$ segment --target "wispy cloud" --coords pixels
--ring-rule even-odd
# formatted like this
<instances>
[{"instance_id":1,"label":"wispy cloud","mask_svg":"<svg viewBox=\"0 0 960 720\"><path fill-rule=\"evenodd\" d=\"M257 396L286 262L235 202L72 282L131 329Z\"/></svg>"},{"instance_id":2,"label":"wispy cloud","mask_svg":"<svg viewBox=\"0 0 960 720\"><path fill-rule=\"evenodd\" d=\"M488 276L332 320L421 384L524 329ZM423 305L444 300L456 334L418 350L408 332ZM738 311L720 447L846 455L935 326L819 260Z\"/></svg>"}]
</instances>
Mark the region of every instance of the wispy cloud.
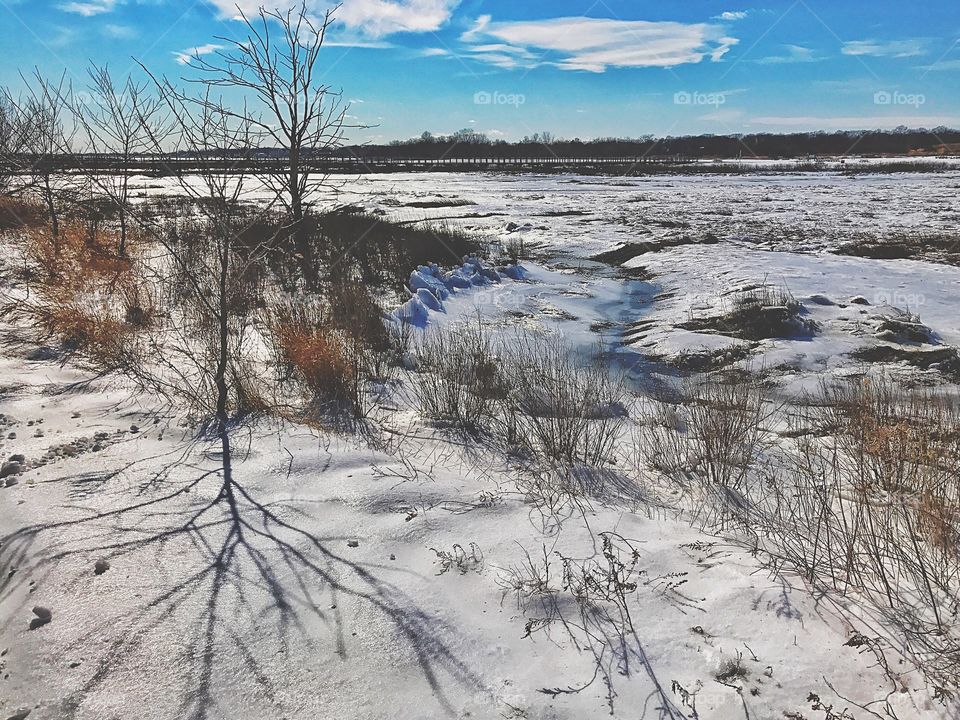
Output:
<instances>
[{"instance_id":1,"label":"wispy cloud","mask_svg":"<svg viewBox=\"0 0 960 720\"><path fill-rule=\"evenodd\" d=\"M783 54L769 56L762 58L757 62L761 64L778 64L801 63L816 62L826 59L815 55L813 50L803 46L788 44L783 46L784 50Z\"/></svg>"},{"instance_id":2,"label":"wispy cloud","mask_svg":"<svg viewBox=\"0 0 960 720\"><path fill-rule=\"evenodd\" d=\"M63 11L80 15L86 17L90 17L106 13L112 12L117 4L117 0L94 0L84 1L73 1L58 5L58 8Z\"/></svg>"},{"instance_id":3,"label":"wispy cloud","mask_svg":"<svg viewBox=\"0 0 960 720\"><path fill-rule=\"evenodd\" d=\"M173 53L177 63L184 65L188 64L193 58L210 54L222 49L223 45L213 44L206 44L200 46L179 51Z\"/></svg>"},{"instance_id":4,"label":"wispy cloud","mask_svg":"<svg viewBox=\"0 0 960 720\"><path fill-rule=\"evenodd\" d=\"M749 11L726 11L712 18L713 19L728 21L735 21L744 19L749 16Z\"/></svg>"},{"instance_id":5,"label":"wispy cloud","mask_svg":"<svg viewBox=\"0 0 960 720\"><path fill-rule=\"evenodd\" d=\"M862 40L845 42L842 50L843 54L853 56L891 57L898 58L912 57L925 54L927 50L927 40L920 38L910 38L908 39L879 41L875 40Z\"/></svg>"},{"instance_id":6,"label":"wispy cloud","mask_svg":"<svg viewBox=\"0 0 960 720\"><path fill-rule=\"evenodd\" d=\"M960 59L952 59L950 60L942 60L931 65L921 68L926 71L955 71L960 70Z\"/></svg>"},{"instance_id":7,"label":"wispy cloud","mask_svg":"<svg viewBox=\"0 0 960 720\"><path fill-rule=\"evenodd\" d=\"M104 36L115 39L132 39L138 37L139 33L136 28L126 25L108 23L102 26L101 31Z\"/></svg>"},{"instance_id":8,"label":"wispy cloud","mask_svg":"<svg viewBox=\"0 0 960 720\"><path fill-rule=\"evenodd\" d=\"M549 63L562 69L602 73L609 67L670 67L690 63L699 63L706 57L715 62L720 60L739 40L726 35L723 26L706 23L687 24L676 22L631 21L582 17L563 17L536 21L494 22L490 16L481 16L472 28L461 35L461 40L471 45L470 51L477 59L502 67L532 67Z\"/></svg>"},{"instance_id":9,"label":"wispy cloud","mask_svg":"<svg viewBox=\"0 0 960 720\"><path fill-rule=\"evenodd\" d=\"M392 43L379 40L374 40L345 36L330 37L324 41L324 47L340 47L370 49L387 49L395 47Z\"/></svg>"}]
</instances>

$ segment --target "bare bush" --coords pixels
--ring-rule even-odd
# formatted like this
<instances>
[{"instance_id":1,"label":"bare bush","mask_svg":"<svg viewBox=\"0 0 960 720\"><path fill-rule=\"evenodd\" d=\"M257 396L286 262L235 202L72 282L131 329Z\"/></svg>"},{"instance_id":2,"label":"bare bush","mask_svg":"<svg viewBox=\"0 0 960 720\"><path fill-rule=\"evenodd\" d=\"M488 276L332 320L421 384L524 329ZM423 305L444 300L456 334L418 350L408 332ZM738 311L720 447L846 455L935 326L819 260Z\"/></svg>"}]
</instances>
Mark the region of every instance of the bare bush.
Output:
<instances>
[{"instance_id":1,"label":"bare bush","mask_svg":"<svg viewBox=\"0 0 960 720\"><path fill-rule=\"evenodd\" d=\"M362 389L361 362L357 356L355 346L342 332L298 325L288 326L281 325L275 328L279 345L282 351L281 357L289 366L292 375L296 376L313 396L313 400L322 412L337 411L348 408L358 415L362 413Z\"/></svg>"},{"instance_id":2,"label":"bare bush","mask_svg":"<svg viewBox=\"0 0 960 720\"><path fill-rule=\"evenodd\" d=\"M119 85L106 66L100 67L93 65L88 70L88 91L83 102L64 100L82 133L86 151L100 157L109 155L117 166L108 172L93 169L86 174L92 185L116 214L118 227L117 252L121 255L126 253L128 237L131 233L130 181L133 173L132 165L138 157L153 149L155 142L166 137L168 125L161 116L163 105L161 100L148 94L148 84L136 82L129 74Z\"/></svg>"},{"instance_id":3,"label":"bare bush","mask_svg":"<svg viewBox=\"0 0 960 720\"><path fill-rule=\"evenodd\" d=\"M675 409L683 418L686 460L679 464L692 470L682 478L700 491L713 482L737 492L694 494L695 502L710 499L710 516L695 504L692 511L716 528L735 526L752 548L764 550L778 564L789 563L820 590L841 595L856 595L884 616L888 630L902 638L900 645L943 694L955 692L960 661L960 630L955 623L960 603L960 412L956 399L928 391L908 392L884 376L824 386L821 395L795 418L794 447L768 463L758 463L763 445L756 429L765 415L760 390L717 385ZM662 438L677 431L663 429L644 435L644 452L669 456L675 448Z\"/></svg>"},{"instance_id":4,"label":"bare bush","mask_svg":"<svg viewBox=\"0 0 960 720\"><path fill-rule=\"evenodd\" d=\"M641 427L636 439L640 444L639 453L653 469L665 472L674 479L688 485L691 480L726 488L739 488L748 476L764 447L763 423L774 411L765 403L761 386L746 373L716 373L683 383L679 402L653 401L653 420Z\"/></svg>"},{"instance_id":5,"label":"bare bush","mask_svg":"<svg viewBox=\"0 0 960 720\"><path fill-rule=\"evenodd\" d=\"M536 455L570 465L578 463L594 466L605 464L611 457L614 445L625 425L627 395L624 378L610 369L601 356L586 363L556 337L518 336L507 361L505 377L510 390L508 416L512 425L509 434L515 436L517 444Z\"/></svg>"},{"instance_id":6,"label":"bare bush","mask_svg":"<svg viewBox=\"0 0 960 720\"><path fill-rule=\"evenodd\" d=\"M381 309L362 286L342 282L326 297L310 296L271 303L266 312L266 323L274 343L274 352L280 371L278 382L281 386L297 382L310 394L314 409L324 413L348 411L355 417L362 417L367 411L366 382L371 379L383 380L387 369L399 354L395 338L385 326Z\"/></svg>"},{"instance_id":7,"label":"bare bush","mask_svg":"<svg viewBox=\"0 0 960 720\"><path fill-rule=\"evenodd\" d=\"M501 349L492 339L479 318L475 322L463 323L449 330L430 333L423 338L417 347L418 371L412 378L422 413L434 420L451 424L475 434L488 427L500 407L498 401L505 397L504 377L502 371Z\"/></svg>"},{"instance_id":8,"label":"bare bush","mask_svg":"<svg viewBox=\"0 0 960 720\"><path fill-rule=\"evenodd\" d=\"M563 687L541 688L541 692L553 697L581 693L600 681L610 715L615 713L617 679L638 672L650 672L645 653L636 632L631 606L645 572L639 566L640 554L633 542L616 533L604 532L599 535L600 543L599 552L593 557L575 558L556 551L552 555L543 547L542 557L533 557L525 551L525 561L519 565L503 570L498 579L504 598L511 594L526 617L525 638L541 632L549 637L558 634L592 659L595 673L580 684ZM676 720L686 717L660 685L654 683L660 717Z\"/></svg>"}]
</instances>

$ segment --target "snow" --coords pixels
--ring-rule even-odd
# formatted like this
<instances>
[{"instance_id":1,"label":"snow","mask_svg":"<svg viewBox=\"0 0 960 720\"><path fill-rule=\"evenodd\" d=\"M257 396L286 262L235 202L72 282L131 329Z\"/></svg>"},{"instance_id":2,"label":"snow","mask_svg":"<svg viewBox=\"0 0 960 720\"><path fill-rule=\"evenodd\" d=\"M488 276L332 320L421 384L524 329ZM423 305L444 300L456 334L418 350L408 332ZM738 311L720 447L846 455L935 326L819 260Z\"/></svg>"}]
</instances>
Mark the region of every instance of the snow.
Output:
<instances>
[{"instance_id":1,"label":"snow","mask_svg":"<svg viewBox=\"0 0 960 720\"><path fill-rule=\"evenodd\" d=\"M811 693L858 718L870 715L856 706L886 700L900 718L946 718L956 710L934 701L919 672L901 664L896 689L868 651L846 644L854 630L873 638L885 633L855 599L821 598L790 572L774 576L752 553L689 522L642 487L618 488L600 474L596 492L559 524L526 496L524 470L491 449L446 435L422 421L408 404L381 408L373 439L266 421L233 432L231 496L223 495L224 460L219 442L195 437L178 412L124 385L9 346L0 361L3 458L22 452L31 466L12 487L0 489L0 666L0 718L29 707L36 718L584 718L612 715L616 717L732 718L819 717L808 699ZM956 232L960 171L939 174L847 177L835 173L634 178L516 175L398 174L346 181L342 202L357 202L397 220L453 216L495 245L520 232L536 257L498 271L471 257L455 268L421 267L410 278L411 297L394 315L427 333L479 316L502 336L533 331L555 335L586 354L603 344L641 386L673 372L660 362L691 351L727 351L747 344L737 338L676 328L683 321L719 310L730 293L760 281L787 287L821 329L811 337L760 341L742 364L779 369L776 380L787 394L810 389L823 377L859 369L850 353L879 341L870 333L875 317L908 304L945 344L960 346L959 268L914 260L879 260L833 255L828 250L851 238L913 230ZM554 624L526 635L537 606L522 608L504 587L529 558L552 561L552 589L562 598L559 554L581 562L598 559L600 533L614 533L638 551L636 590L626 597L633 627L619 623L619 644ZM706 234L718 236L718 244L665 247L627 262L627 274L589 259L621 242ZM725 662L739 658L746 672L743 694L715 679ZM402 203L443 195L477 204L413 210ZM36 631L28 629L35 604L52 609L52 621ZM596 678L593 650L600 652L613 690ZM38 467L49 447L77 447ZM169 192L169 185L149 178L144 193ZM95 453L89 442L99 432L107 438ZM92 569L101 558L111 563L101 576ZM615 627L599 617L594 631ZM446 572L440 552L455 559ZM849 303L860 294L870 305Z\"/></svg>"}]
</instances>

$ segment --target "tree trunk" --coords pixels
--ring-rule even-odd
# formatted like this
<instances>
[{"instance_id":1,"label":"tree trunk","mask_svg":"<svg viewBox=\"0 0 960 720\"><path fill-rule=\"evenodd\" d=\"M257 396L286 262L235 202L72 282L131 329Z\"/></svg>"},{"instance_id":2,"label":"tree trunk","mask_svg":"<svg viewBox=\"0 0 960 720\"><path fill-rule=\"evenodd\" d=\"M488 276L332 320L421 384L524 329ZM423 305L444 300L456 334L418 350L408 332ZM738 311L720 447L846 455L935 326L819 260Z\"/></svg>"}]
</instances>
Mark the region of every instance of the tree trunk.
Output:
<instances>
[{"instance_id":1,"label":"tree trunk","mask_svg":"<svg viewBox=\"0 0 960 720\"><path fill-rule=\"evenodd\" d=\"M315 292L320 284L313 251L304 221L305 216L300 185L301 178L298 148L292 147L289 154L290 168L288 178L288 190L290 194L290 207L292 219L294 226L295 247L301 258L300 262L306 289Z\"/></svg>"},{"instance_id":2,"label":"tree trunk","mask_svg":"<svg viewBox=\"0 0 960 720\"><path fill-rule=\"evenodd\" d=\"M225 236L220 240L223 244L221 252L221 265L219 269L218 308L218 353L214 379L216 390L216 419L219 433L225 433L228 419L228 388L226 378L229 354L229 305L228 288L229 268L231 259L229 238Z\"/></svg>"},{"instance_id":3,"label":"tree trunk","mask_svg":"<svg viewBox=\"0 0 960 720\"><path fill-rule=\"evenodd\" d=\"M118 250L120 256L124 256L126 252L127 219L125 207L121 204L119 213L120 217L120 237Z\"/></svg>"}]
</instances>

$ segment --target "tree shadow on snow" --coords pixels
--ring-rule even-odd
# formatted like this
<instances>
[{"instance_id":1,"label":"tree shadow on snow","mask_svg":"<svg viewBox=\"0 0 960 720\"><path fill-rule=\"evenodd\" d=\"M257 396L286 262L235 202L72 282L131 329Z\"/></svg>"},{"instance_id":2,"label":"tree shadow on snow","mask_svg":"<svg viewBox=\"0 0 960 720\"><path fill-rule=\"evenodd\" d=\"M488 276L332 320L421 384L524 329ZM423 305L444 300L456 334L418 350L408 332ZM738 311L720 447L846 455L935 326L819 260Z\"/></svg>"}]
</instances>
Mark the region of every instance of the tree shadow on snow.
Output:
<instances>
[{"instance_id":1,"label":"tree shadow on snow","mask_svg":"<svg viewBox=\"0 0 960 720\"><path fill-rule=\"evenodd\" d=\"M352 560L332 550L332 538L319 537L284 504L264 504L234 474L234 454L229 433L221 432L215 468L190 468L190 478L169 491L92 514L86 506L67 508L79 517L32 525L11 533L0 540L0 601L22 594L27 605L26 582L48 577L57 565L96 558L111 561L122 557L156 559L170 579L165 589L119 619L108 621L109 646L100 655L95 671L58 708L63 718L79 713L87 696L105 688L161 638L165 646L181 632L178 648L157 647L164 657L175 651L182 693L175 716L197 720L231 715L216 687L226 673L231 688L244 678L283 716L293 710L283 702L292 695L287 683L279 686L277 677L296 672L302 681L306 671L290 663L277 671L276 658L266 659L263 645L275 644L279 654L300 646L325 664L331 647L318 638L329 636L336 656L345 661L349 652L346 628L338 606L341 599L353 598L374 616L382 617L407 652L411 653L442 712L452 716L451 691L466 691L476 696L485 692L480 679L449 647L455 632L384 577L388 568ZM106 632L102 622L72 643L77 652L99 646ZM318 673L315 686L302 688L319 693L349 692ZM153 478L155 491L171 482L173 462ZM3 630L25 618L20 612L0 623ZM81 487L90 478L78 478Z\"/></svg>"}]
</instances>

